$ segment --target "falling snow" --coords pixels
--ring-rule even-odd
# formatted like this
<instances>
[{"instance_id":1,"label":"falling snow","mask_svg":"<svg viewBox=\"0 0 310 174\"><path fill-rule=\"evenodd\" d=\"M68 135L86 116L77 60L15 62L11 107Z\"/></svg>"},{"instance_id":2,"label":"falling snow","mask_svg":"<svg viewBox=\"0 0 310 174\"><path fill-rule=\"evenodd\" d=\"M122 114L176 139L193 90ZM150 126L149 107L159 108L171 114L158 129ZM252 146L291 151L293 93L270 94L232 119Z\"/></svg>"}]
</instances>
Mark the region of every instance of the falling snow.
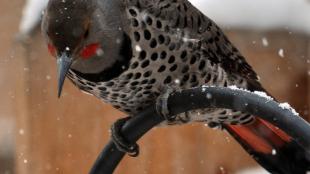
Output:
<instances>
[{"instance_id":1,"label":"falling snow","mask_svg":"<svg viewBox=\"0 0 310 174\"><path fill-rule=\"evenodd\" d=\"M25 132L24 129L20 129L19 132L20 135L24 135Z\"/></svg>"},{"instance_id":2,"label":"falling snow","mask_svg":"<svg viewBox=\"0 0 310 174\"><path fill-rule=\"evenodd\" d=\"M272 155L276 155L277 153L276 149L272 149Z\"/></svg>"},{"instance_id":3,"label":"falling snow","mask_svg":"<svg viewBox=\"0 0 310 174\"><path fill-rule=\"evenodd\" d=\"M180 79L175 79L174 82L176 84L180 84Z\"/></svg>"},{"instance_id":4,"label":"falling snow","mask_svg":"<svg viewBox=\"0 0 310 174\"><path fill-rule=\"evenodd\" d=\"M96 55L98 56L102 56L104 53L102 49L100 48L96 50Z\"/></svg>"},{"instance_id":5,"label":"falling snow","mask_svg":"<svg viewBox=\"0 0 310 174\"><path fill-rule=\"evenodd\" d=\"M142 47L141 49L140 45L136 45L135 48L135 49L137 52L141 52L142 51Z\"/></svg>"},{"instance_id":6,"label":"falling snow","mask_svg":"<svg viewBox=\"0 0 310 174\"><path fill-rule=\"evenodd\" d=\"M268 47L269 46L269 42L266 37L263 37L262 39L262 43L264 47Z\"/></svg>"},{"instance_id":7,"label":"falling snow","mask_svg":"<svg viewBox=\"0 0 310 174\"><path fill-rule=\"evenodd\" d=\"M208 93L207 93L206 97L208 98L206 99L211 99L212 98L212 94Z\"/></svg>"},{"instance_id":8,"label":"falling snow","mask_svg":"<svg viewBox=\"0 0 310 174\"><path fill-rule=\"evenodd\" d=\"M279 49L278 54L281 58L284 58L285 57L284 52L284 50L283 49Z\"/></svg>"}]
</instances>

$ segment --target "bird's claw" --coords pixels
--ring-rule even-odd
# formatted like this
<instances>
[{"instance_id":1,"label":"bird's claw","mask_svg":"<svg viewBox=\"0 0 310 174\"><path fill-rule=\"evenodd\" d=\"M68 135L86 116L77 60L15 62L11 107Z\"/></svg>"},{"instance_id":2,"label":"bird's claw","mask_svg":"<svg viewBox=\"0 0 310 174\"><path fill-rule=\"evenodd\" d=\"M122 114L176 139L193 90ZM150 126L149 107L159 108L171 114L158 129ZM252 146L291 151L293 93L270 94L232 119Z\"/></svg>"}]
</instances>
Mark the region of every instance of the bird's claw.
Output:
<instances>
[{"instance_id":1,"label":"bird's claw","mask_svg":"<svg viewBox=\"0 0 310 174\"><path fill-rule=\"evenodd\" d=\"M116 146L119 151L127 153L129 156L133 157L137 157L139 154L139 145L138 147L137 143L132 143L127 140L122 134L121 130L123 126L131 117L128 117L119 119L112 125L111 130L111 136L112 140Z\"/></svg>"},{"instance_id":2,"label":"bird's claw","mask_svg":"<svg viewBox=\"0 0 310 174\"><path fill-rule=\"evenodd\" d=\"M159 96L156 101L156 110L159 115L163 116L168 123L171 122L173 122L175 119L171 116L169 114L168 103L168 99L171 93L175 92L174 91L172 88L167 86L166 88L165 86L164 93Z\"/></svg>"}]
</instances>

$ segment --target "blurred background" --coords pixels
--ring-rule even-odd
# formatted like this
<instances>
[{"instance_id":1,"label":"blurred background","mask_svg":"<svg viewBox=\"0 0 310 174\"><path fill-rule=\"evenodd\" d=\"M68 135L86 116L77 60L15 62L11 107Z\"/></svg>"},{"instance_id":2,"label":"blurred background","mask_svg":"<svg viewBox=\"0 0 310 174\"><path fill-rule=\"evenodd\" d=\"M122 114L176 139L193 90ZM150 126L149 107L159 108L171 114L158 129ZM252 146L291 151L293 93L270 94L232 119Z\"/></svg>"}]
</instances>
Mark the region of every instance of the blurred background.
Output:
<instances>
[{"instance_id":1,"label":"blurred background","mask_svg":"<svg viewBox=\"0 0 310 174\"><path fill-rule=\"evenodd\" d=\"M56 93L56 71L55 60L48 54L38 26L42 11L46 4L47 0L0 0L0 97L0 174L22 174L87 173L100 151L108 140L110 135L109 130L111 124L118 118L125 115L96 99L81 92L70 83L65 83L64 92L62 98L58 99ZM310 0L191 0L194 4L223 28L231 40L241 51L259 75L265 87L282 102L289 102L304 118L309 120L309 110L310 44L309 40L310 28ZM184 174L233 174L253 168L260 173L264 173L245 151L226 133L216 130L212 130L202 124L190 124L192 125L155 128L144 137L139 143L141 147L141 155L137 158L125 157L115 173Z\"/></svg>"}]
</instances>

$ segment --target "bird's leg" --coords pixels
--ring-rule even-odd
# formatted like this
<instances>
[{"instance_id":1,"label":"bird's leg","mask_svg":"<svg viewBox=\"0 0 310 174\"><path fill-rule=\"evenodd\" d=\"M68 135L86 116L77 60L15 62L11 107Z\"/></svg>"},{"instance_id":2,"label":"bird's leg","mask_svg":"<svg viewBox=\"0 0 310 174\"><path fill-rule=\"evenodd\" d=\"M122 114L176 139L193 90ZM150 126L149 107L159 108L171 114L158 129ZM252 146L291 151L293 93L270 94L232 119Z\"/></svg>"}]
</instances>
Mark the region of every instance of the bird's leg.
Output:
<instances>
[{"instance_id":1,"label":"bird's leg","mask_svg":"<svg viewBox=\"0 0 310 174\"><path fill-rule=\"evenodd\" d=\"M129 156L134 157L138 156L139 154L139 145L138 147L137 143L132 143L127 140L123 135L121 130L123 126L131 117L128 117L119 119L112 125L111 130L111 136L112 140L116 146L119 151L123 152L128 153Z\"/></svg>"}]
</instances>

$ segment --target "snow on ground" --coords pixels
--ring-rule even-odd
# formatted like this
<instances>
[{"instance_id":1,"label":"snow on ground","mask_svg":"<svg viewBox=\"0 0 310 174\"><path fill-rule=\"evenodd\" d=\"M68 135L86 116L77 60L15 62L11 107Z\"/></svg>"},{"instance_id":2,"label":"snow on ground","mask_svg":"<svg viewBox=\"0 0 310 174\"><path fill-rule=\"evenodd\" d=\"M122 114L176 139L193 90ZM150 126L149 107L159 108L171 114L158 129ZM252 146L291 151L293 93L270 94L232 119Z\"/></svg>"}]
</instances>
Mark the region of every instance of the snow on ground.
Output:
<instances>
[{"instance_id":1,"label":"snow on ground","mask_svg":"<svg viewBox=\"0 0 310 174\"><path fill-rule=\"evenodd\" d=\"M291 31L298 31L310 34L310 0L233 0L189 0L205 14L211 18L220 25L227 28L243 28L259 30L285 29ZM28 35L38 24L40 20L42 10L44 9L48 1L49 0L27 0L26 4L24 8L19 30L20 30L20 33Z\"/></svg>"}]
</instances>

